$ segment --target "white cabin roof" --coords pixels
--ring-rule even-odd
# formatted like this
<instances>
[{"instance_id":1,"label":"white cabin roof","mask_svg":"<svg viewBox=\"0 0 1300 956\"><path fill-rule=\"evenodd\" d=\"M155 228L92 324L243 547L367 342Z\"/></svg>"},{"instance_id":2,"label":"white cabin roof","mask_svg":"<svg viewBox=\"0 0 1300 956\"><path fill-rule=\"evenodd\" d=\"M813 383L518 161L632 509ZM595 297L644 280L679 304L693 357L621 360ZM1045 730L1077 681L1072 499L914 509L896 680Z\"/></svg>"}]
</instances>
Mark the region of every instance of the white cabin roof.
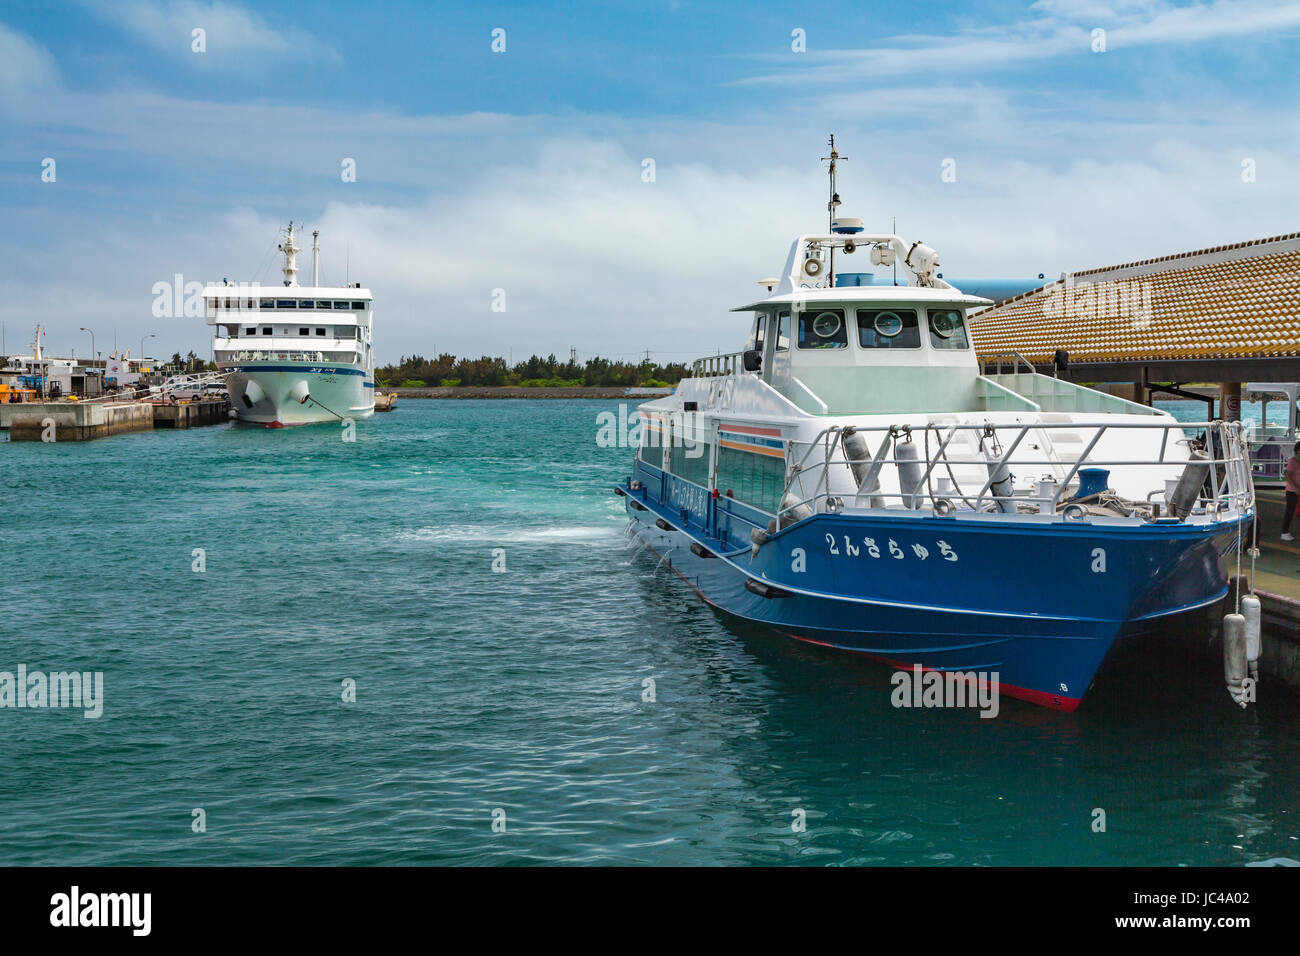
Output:
<instances>
[{"instance_id":1,"label":"white cabin roof","mask_svg":"<svg viewBox=\"0 0 1300 956\"><path fill-rule=\"evenodd\" d=\"M278 286L223 285L211 285L204 287L203 298L304 298L353 299L372 300L371 290L365 288L335 287Z\"/></svg>"},{"instance_id":2,"label":"white cabin roof","mask_svg":"<svg viewBox=\"0 0 1300 956\"><path fill-rule=\"evenodd\" d=\"M862 286L841 286L829 288L802 288L792 292L780 293L730 310L734 312L752 311L771 306L791 305L797 302L803 305L815 303L861 303L913 301L924 303L958 303L983 306L993 304L989 299L964 293L954 288L922 287L907 285L866 285Z\"/></svg>"}]
</instances>

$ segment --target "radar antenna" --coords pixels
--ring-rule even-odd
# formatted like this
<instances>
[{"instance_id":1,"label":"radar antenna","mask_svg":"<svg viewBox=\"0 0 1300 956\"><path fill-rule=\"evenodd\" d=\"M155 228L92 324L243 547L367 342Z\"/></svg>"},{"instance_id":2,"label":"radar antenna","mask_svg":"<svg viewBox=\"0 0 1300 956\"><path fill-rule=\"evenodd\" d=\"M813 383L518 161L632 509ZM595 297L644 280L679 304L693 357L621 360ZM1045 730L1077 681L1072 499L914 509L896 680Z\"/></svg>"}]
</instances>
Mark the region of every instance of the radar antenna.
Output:
<instances>
[{"instance_id":1,"label":"radar antenna","mask_svg":"<svg viewBox=\"0 0 1300 956\"><path fill-rule=\"evenodd\" d=\"M836 208L842 203L836 191L836 184L837 162L849 160L847 156L840 156L835 145L833 132L829 137L830 156L822 157L820 161L828 163L829 186L828 211L828 233L833 231L834 222L836 217ZM834 286L834 246L830 248L827 282L827 288Z\"/></svg>"}]
</instances>

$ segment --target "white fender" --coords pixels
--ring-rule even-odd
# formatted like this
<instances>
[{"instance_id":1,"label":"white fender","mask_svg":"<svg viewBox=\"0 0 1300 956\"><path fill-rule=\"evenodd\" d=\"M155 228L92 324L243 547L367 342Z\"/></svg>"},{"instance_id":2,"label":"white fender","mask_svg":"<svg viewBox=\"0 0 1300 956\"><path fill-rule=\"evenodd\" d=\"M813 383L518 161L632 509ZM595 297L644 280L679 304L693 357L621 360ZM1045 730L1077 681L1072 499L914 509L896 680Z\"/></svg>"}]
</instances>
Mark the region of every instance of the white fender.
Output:
<instances>
[{"instance_id":1,"label":"white fender","mask_svg":"<svg viewBox=\"0 0 1300 956\"><path fill-rule=\"evenodd\" d=\"M303 405L310 397L307 382L300 380L291 387L288 396Z\"/></svg>"}]
</instances>

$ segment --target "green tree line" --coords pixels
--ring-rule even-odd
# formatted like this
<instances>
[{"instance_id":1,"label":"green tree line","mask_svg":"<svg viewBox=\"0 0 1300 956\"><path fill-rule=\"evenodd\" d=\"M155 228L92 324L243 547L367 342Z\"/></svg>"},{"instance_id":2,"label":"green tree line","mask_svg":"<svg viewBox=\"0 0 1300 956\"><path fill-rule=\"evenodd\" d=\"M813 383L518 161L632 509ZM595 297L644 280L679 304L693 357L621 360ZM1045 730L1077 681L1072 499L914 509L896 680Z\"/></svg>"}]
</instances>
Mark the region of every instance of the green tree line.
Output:
<instances>
[{"instance_id":1,"label":"green tree line","mask_svg":"<svg viewBox=\"0 0 1300 956\"><path fill-rule=\"evenodd\" d=\"M685 363L658 364L653 362L627 363L595 357L580 364L572 361L560 362L553 353L545 358L535 355L512 366L503 357L460 358L445 352L433 360L420 356L402 357L398 364L376 368L377 384L387 387L515 386L526 387L672 387L688 373Z\"/></svg>"}]
</instances>

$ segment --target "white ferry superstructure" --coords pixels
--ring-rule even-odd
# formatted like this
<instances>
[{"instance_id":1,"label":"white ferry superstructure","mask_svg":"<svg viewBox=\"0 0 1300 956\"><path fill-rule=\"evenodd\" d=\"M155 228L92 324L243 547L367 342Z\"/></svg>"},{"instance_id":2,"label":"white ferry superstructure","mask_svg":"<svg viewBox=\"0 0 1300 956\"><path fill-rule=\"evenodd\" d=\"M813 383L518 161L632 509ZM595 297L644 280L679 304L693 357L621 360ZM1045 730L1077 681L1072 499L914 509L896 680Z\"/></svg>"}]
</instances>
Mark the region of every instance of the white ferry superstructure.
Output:
<instances>
[{"instance_id":1,"label":"white ferry superstructure","mask_svg":"<svg viewBox=\"0 0 1300 956\"><path fill-rule=\"evenodd\" d=\"M354 282L342 287L320 287L318 231L313 233L313 284L309 287L298 286L295 227L291 221L279 249L284 256L282 288L224 284L207 286L203 292L206 321L218 330L213 342L214 361L224 374L233 409L239 420L272 428L370 417L374 411L374 389L371 292Z\"/></svg>"}]
</instances>

